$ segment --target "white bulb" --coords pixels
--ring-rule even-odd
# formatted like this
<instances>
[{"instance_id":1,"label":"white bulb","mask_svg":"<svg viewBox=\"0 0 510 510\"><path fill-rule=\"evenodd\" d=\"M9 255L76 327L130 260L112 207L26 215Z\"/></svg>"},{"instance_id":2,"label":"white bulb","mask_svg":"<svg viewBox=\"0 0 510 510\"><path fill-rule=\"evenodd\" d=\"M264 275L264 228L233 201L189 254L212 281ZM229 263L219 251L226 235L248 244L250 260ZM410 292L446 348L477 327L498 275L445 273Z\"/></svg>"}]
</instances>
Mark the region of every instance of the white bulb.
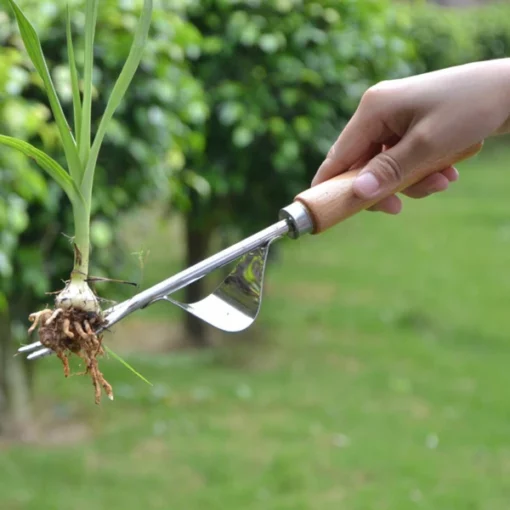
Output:
<instances>
[{"instance_id":1,"label":"white bulb","mask_svg":"<svg viewBox=\"0 0 510 510\"><path fill-rule=\"evenodd\" d=\"M57 297L55 301L57 307L64 309L75 309L87 312L93 312L100 313L100 308L99 303L97 298L85 281L79 281L75 282L71 281L61 293Z\"/></svg>"}]
</instances>

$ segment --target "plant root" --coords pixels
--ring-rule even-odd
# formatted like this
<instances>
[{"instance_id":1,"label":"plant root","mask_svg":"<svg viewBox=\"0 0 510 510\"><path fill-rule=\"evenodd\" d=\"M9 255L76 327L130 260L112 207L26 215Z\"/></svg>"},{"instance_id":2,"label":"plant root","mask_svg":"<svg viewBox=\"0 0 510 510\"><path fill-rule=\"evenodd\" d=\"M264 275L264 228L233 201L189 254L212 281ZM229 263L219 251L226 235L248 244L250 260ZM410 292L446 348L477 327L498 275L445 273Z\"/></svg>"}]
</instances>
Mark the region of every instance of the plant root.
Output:
<instances>
[{"instance_id":1,"label":"plant root","mask_svg":"<svg viewBox=\"0 0 510 510\"><path fill-rule=\"evenodd\" d=\"M85 362L86 370L76 375L87 375L91 377L95 393L95 403L100 404L103 389L108 397L113 401L113 391L111 385L107 382L99 368L98 357L104 356L104 350L102 346L102 335L95 334L94 329L104 324L104 320L101 315L95 312L90 312L74 309L67 309L57 308L55 309L45 309L30 315L29 320L33 323L27 332L31 333L38 327L39 340L44 346L52 349L62 362L65 377L70 377L70 370L68 358L71 354L78 356Z\"/></svg>"}]
</instances>

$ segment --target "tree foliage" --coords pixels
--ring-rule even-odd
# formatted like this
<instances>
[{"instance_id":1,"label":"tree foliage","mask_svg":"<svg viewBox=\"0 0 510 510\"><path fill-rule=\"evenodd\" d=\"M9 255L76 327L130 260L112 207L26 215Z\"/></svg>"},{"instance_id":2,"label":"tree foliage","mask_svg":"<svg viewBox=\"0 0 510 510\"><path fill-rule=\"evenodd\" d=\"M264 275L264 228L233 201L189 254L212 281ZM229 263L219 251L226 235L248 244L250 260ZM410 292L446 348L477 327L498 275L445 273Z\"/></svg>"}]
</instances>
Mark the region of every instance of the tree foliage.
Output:
<instances>
[{"instance_id":1,"label":"tree foliage","mask_svg":"<svg viewBox=\"0 0 510 510\"><path fill-rule=\"evenodd\" d=\"M400 7L401 13L407 17L407 37L415 45L417 58L413 64L413 73L427 72L476 61L507 57L510 53L510 6L505 3L496 2L485 5L459 9L427 4L421 5L404 5Z\"/></svg>"},{"instance_id":2,"label":"tree foliage","mask_svg":"<svg viewBox=\"0 0 510 510\"><path fill-rule=\"evenodd\" d=\"M249 231L275 220L279 209L305 188L333 142L352 113L364 91L378 81L408 74L414 47L404 38L400 20L384 1L369 0L344 2L303 0L208 0L193 2L189 9L189 19L203 34L203 52L199 58L190 62L192 74L203 84L210 113L204 128L205 148L192 159L193 168L208 181L211 193L195 203L189 218L197 224L215 221L217 225L233 225Z\"/></svg>"}]
</instances>

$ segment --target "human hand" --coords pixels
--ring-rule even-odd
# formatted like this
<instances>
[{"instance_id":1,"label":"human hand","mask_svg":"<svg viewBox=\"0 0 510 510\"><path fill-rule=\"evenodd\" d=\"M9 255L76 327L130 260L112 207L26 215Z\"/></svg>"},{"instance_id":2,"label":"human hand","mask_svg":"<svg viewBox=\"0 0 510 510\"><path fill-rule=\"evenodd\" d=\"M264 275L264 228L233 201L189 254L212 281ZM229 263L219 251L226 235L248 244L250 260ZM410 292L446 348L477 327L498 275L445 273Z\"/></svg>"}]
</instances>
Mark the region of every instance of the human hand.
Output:
<instances>
[{"instance_id":1,"label":"human hand","mask_svg":"<svg viewBox=\"0 0 510 510\"><path fill-rule=\"evenodd\" d=\"M386 196L391 189L397 188L399 183L416 168L427 163L450 158L491 136L510 131L510 58L464 65L402 79L383 82L369 89L364 95L355 113L331 149L312 181L312 187L350 169L362 168L353 185L353 191L360 199L382 199L369 209L394 214L400 213L402 202L396 195ZM454 167L449 167L433 174L402 191L407 197L421 198L447 189L450 183L458 179L458 172Z\"/></svg>"}]
</instances>

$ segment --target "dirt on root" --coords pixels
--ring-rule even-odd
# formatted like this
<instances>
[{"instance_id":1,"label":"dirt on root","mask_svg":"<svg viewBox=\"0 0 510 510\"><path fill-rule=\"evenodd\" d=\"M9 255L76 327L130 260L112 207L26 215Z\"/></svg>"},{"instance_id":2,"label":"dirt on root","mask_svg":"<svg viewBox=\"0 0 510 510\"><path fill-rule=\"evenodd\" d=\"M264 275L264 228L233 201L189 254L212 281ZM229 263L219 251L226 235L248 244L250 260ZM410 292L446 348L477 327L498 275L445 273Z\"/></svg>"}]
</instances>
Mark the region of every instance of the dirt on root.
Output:
<instances>
[{"instance_id":1,"label":"dirt on root","mask_svg":"<svg viewBox=\"0 0 510 510\"><path fill-rule=\"evenodd\" d=\"M99 369L98 359L104 355L104 350L102 344L102 335L93 332L105 323L104 319L100 314L93 312L86 312L82 310L57 308L55 309L46 309L33 314L28 318L34 323L29 330L29 334L38 327L39 340L44 346L53 350L63 364L65 377L71 376L68 357L73 354L79 357L85 362L86 370L75 375L90 375L95 391L95 404L101 403L102 387L108 397L113 401L113 391L111 386L106 380Z\"/></svg>"}]
</instances>

